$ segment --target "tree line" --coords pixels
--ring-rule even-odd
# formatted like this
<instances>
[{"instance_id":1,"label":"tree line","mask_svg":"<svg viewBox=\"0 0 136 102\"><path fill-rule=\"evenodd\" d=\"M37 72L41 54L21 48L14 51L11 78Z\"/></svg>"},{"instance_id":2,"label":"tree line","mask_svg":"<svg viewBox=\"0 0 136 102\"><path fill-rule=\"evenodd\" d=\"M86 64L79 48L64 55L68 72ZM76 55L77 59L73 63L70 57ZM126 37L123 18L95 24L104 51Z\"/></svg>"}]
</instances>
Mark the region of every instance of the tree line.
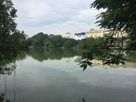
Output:
<instances>
[{"instance_id":1,"label":"tree line","mask_svg":"<svg viewBox=\"0 0 136 102\"><path fill-rule=\"evenodd\" d=\"M102 37L94 39L95 38L89 37L91 38L87 38L80 40L76 40L72 38L64 38L60 35L50 36L47 34L45 34L41 32L37 34L26 40L26 44L28 44L28 46L36 47L40 47L53 48L63 47L68 48L72 48L74 47L82 49L86 49L93 48L97 45L101 43L102 43L102 42L104 38Z\"/></svg>"},{"instance_id":2,"label":"tree line","mask_svg":"<svg viewBox=\"0 0 136 102\"><path fill-rule=\"evenodd\" d=\"M50 36L41 32L37 34L28 39L27 42L28 45L34 47L47 47L51 48L60 47L68 47L66 48L76 47L77 45L77 41L75 39L69 38L64 38L60 35Z\"/></svg>"}]
</instances>

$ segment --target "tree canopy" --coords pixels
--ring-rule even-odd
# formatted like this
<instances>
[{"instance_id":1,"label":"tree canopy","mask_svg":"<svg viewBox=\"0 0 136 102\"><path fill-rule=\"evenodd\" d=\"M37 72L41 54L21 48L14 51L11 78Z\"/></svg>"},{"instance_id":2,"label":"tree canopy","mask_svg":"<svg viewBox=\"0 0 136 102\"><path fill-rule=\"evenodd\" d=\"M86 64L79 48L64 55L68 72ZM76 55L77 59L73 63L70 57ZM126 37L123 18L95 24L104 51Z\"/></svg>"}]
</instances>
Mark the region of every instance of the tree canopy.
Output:
<instances>
[{"instance_id":1,"label":"tree canopy","mask_svg":"<svg viewBox=\"0 0 136 102\"><path fill-rule=\"evenodd\" d=\"M135 13L136 7L136 0L96 0L91 4L91 8L95 8L99 10L100 9L104 9L107 11L100 13L102 14L96 15L98 16L96 17L101 19L97 21L97 22L101 28L105 28L110 29L116 34L116 32L114 31L120 30L125 31L128 35L128 39L130 40L129 47L129 48L136 49L136 47L134 46L136 43L136 32L135 34L136 30L136 11Z\"/></svg>"},{"instance_id":2,"label":"tree canopy","mask_svg":"<svg viewBox=\"0 0 136 102\"><path fill-rule=\"evenodd\" d=\"M63 45L63 39L61 35L55 35L57 36L49 37L45 40L44 41L44 45L47 47L62 47Z\"/></svg>"},{"instance_id":3,"label":"tree canopy","mask_svg":"<svg viewBox=\"0 0 136 102\"><path fill-rule=\"evenodd\" d=\"M49 37L48 38L44 40L44 43L45 47L63 47L70 48L78 46L77 45L77 41L75 39L67 38L62 38L62 36L60 35L55 35L57 36Z\"/></svg>"},{"instance_id":4,"label":"tree canopy","mask_svg":"<svg viewBox=\"0 0 136 102\"><path fill-rule=\"evenodd\" d=\"M12 4L11 0L1 0L0 3L0 34L4 33L5 36L10 34L14 32L15 32L16 27L16 23L14 21L15 19L13 18L17 17L16 14L17 10L13 7L13 2Z\"/></svg>"},{"instance_id":5,"label":"tree canopy","mask_svg":"<svg viewBox=\"0 0 136 102\"><path fill-rule=\"evenodd\" d=\"M21 33L16 30L17 23L16 25L15 20L16 16L17 17L16 13L17 11L13 6L13 4L11 0L0 0L0 61L9 60L16 56L17 56L17 55L21 50L22 49L23 49L22 45L24 44L23 41L24 37ZM23 36L23 40L22 38Z\"/></svg>"},{"instance_id":6,"label":"tree canopy","mask_svg":"<svg viewBox=\"0 0 136 102\"><path fill-rule=\"evenodd\" d=\"M70 48L73 47L75 47L77 46L77 41L75 39L65 38L63 39L64 47Z\"/></svg>"},{"instance_id":7,"label":"tree canopy","mask_svg":"<svg viewBox=\"0 0 136 102\"><path fill-rule=\"evenodd\" d=\"M14 49L12 49L12 47L14 48L13 43L14 44L15 43L11 34L13 34L15 32L16 26L16 22L15 24L14 19L16 16L16 11L17 11L13 6L13 2L12 4L11 0L1 0L0 3L0 50L1 48L0 53L0 58L1 60L5 59L5 54L6 55L7 55L6 57L9 56L10 52L13 52Z\"/></svg>"},{"instance_id":8,"label":"tree canopy","mask_svg":"<svg viewBox=\"0 0 136 102\"><path fill-rule=\"evenodd\" d=\"M40 47L44 46L44 42L43 41L48 38L48 35L41 32L32 37L33 41L32 42L32 46L39 47Z\"/></svg>"}]
</instances>

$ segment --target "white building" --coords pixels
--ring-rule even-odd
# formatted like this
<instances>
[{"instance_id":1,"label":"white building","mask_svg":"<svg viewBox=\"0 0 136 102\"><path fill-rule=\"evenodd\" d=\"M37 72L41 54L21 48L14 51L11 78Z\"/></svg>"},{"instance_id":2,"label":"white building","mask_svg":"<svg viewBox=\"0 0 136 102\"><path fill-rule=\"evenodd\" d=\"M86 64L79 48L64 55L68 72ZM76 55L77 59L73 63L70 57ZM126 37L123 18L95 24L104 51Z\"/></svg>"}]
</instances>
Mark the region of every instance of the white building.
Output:
<instances>
[{"instance_id":1,"label":"white building","mask_svg":"<svg viewBox=\"0 0 136 102\"><path fill-rule=\"evenodd\" d=\"M83 33L75 33L75 40L80 40L85 38L85 32L81 32Z\"/></svg>"},{"instance_id":2,"label":"white building","mask_svg":"<svg viewBox=\"0 0 136 102\"><path fill-rule=\"evenodd\" d=\"M66 34L66 38L71 38L71 33L67 32Z\"/></svg>"}]
</instances>

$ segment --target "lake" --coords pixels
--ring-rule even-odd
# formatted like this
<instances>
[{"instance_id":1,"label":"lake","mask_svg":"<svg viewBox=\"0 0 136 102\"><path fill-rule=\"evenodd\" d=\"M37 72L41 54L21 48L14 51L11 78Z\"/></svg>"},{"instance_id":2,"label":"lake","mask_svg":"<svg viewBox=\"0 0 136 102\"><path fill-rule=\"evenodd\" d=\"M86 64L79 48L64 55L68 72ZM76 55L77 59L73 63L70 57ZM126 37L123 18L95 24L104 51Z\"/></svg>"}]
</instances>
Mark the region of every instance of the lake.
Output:
<instances>
[{"instance_id":1,"label":"lake","mask_svg":"<svg viewBox=\"0 0 136 102\"><path fill-rule=\"evenodd\" d=\"M30 49L30 51L22 53L16 60L15 65L16 65L16 69L12 71L11 75L3 74L0 75L0 94L5 93L5 99L9 99L12 102L136 102L136 62L130 61L126 62L126 64L117 66L113 65L114 66L108 66L100 64L99 62L87 67L87 69L83 71L83 69L79 67L78 62L75 62L75 59L79 57L79 52L74 49L42 49ZM135 58L136 56L130 56Z\"/></svg>"}]
</instances>

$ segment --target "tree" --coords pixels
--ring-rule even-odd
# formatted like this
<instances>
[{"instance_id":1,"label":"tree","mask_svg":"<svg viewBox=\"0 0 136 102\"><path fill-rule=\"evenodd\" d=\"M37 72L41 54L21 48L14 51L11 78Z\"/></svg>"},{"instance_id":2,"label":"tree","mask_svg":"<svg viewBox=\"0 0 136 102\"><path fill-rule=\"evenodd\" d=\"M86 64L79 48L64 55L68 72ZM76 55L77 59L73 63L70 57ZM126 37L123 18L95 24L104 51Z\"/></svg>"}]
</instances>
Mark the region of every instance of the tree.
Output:
<instances>
[{"instance_id":1,"label":"tree","mask_svg":"<svg viewBox=\"0 0 136 102\"><path fill-rule=\"evenodd\" d=\"M55 35L57 36L50 37L44 40L44 45L47 47L62 47L63 45L63 39L61 35Z\"/></svg>"},{"instance_id":2,"label":"tree","mask_svg":"<svg viewBox=\"0 0 136 102\"><path fill-rule=\"evenodd\" d=\"M31 38L33 39L32 43L32 46L39 47L40 47L44 46L44 42L43 41L48 38L48 35L41 32L42 33L39 33Z\"/></svg>"},{"instance_id":3,"label":"tree","mask_svg":"<svg viewBox=\"0 0 136 102\"><path fill-rule=\"evenodd\" d=\"M116 64L123 63L124 65L124 59L125 61L124 55L124 51L132 50L136 50L136 29L136 11L135 13L136 5L135 6L136 1L134 0L96 0L91 4L91 8L95 8L99 10L100 9L105 9L105 12L100 13L102 14L97 15L97 20L99 17L99 20L95 23L99 23L99 26L102 28L107 28L109 33L105 38L103 43L96 47L99 48L101 47L104 51L103 56L104 59L102 60L104 61L103 63L107 64L112 63ZM119 33L120 32L121 32L120 35L122 37L118 37ZM127 33L127 37L122 34ZM125 43L126 41L127 43L127 44ZM92 52L91 50L90 52Z\"/></svg>"},{"instance_id":4,"label":"tree","mask_svg":"<svg viewBox=\"0 0 136 102\"><path fill-rule=\"evenodd\" d=\"M13 7L13 2L12 4L11 0L0 0L0 60L7 59L11 59L11 56L10 56L12 53L12 56L16 56L17 52L17 49L15 45L19 42L15 41L15 34L14 34L16 30L16 25L17 25L14 21L15 19L13 18L17 17L16 14L17 10Z\"/></svg>"},{"instance_id":5,"label":"tree","mask_svg":"<svg viewBox=\"0 0 136 102\"><path fill-rule=\"evenodd\" d=\"M25 38L23 34L19 32L16 28L17 24L15 22L15 18L17 17L16 13L17 11L13 6L13 4L11 0L0 0L0 62L1 62L0 64L6 62L7 60L11 60L18 55L21 51L22 50L24 50L25 44Z\"/></svg>"},{"instance_id":6,"label":"tree","mask_svg":"<svg viewBox=\"0 0 136 102\"><path fill-rule=\"evenodd\" d=\"M64 44L64 47L71 48L69 47L73 47L73 46L72 42L68 40L68 42L67 40Z\"/></svg>"},{"instance_id":7,"label":"tree","mask_svg":"<svg viewBox=\"0 0 136 102\"><path fill-rule=\"evenodd\" d=\"M64 45L64 47L69 47L67 48L76 47L77 43L78 42L74 39L66 38L63 39Z\"/></svg>"},{"instance_id":8,"label":"tree","mask_svg":"<svg viewBox=\"0 0 136 102\"><path fill-rule=\"evenodd\" d=\"M29 46L29 42L26 40L25 33L24 32L16 31L13 35L13 37L16 43L17 42L19 43L14 46L19 49L17 50L20 51L27 50Z\"/></svg>"},{"instance_id":9,"label":"tree","mask_svg":"<svg viewBox=\"0 0 136 102\"><path fill-rule=\"evenodd\" d=\"M102 18L96 22L100 24L98 25L102 28L106 28L111 30L111 36L113 36L117 34L116 30L117 31L124 31L128 34L128 38L130 42L129 45L129 50L130 48L132 49L136 49L136 32L135 34L136 30L136 11L135 13L136 7L136 0L95 0L91 5L91 7L95 8L99 10L100 9L106 9L106 11L101 13L102 14L99 14L97 18Z\"/></svg>"},{"instance_id":10,"label":"tree","mask_svg":"<svg viewBox=\"0 0 136 102\"><path fill-rule=\"evenodd\" d=\"M79 43L78 48L82 50L81 53L82 51L82 57L87 59L92 60L94 57L96 59L101 58L102 54L103 56L104 51L100 45L103 43L104 38L102 37L98 38L95 39L93 38L88 38L82 39Z\"/></svg>"},{"instance_id":11,"label":"tree","mask_svg":"<svg viewBox=\"0 0 136 102\"><path fill-rule=\"evenodd\" d=\"M17 17L16 14L17 10L13 7L13 4L11 0L1 0L0 3L0 24L1 22L0 27L0 33L5 35L6 36L7 36L12 33L15 32L16 27L16 23L14 21L15 19L13 18Z\"/></svg>"}]
</instances>

